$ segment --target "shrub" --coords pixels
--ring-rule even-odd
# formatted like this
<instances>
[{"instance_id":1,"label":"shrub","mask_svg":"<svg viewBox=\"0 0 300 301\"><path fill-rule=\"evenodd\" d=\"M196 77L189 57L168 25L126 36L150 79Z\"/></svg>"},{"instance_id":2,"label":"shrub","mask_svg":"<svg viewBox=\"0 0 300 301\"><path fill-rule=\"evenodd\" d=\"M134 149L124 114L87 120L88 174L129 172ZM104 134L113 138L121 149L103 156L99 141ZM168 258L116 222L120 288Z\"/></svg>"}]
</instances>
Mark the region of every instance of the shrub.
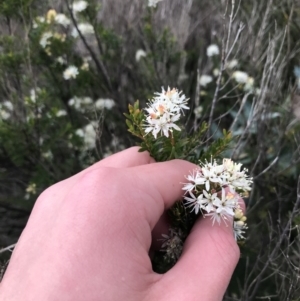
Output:
<instances>
[{"instance_id":1,"label":"shrub","mask_svg":"<svg viewBox=\"0 0 300 301\"><path fill-rule=\"evenodd\" d=\"M208 144L223 138L223 129L230 131L233 139L228 150L222 155L243 163L249 170L254 180L254 189L247 200L249 229L239 265L229 287L225 300L254 300L258 297L276 300L296 300L299 294L299 256L300 244L298 231L300 194L299 165L299 101L300 77L299 44L300 8L298 4L287 0L276 0L244 2L240 1L196 1L164 0L157 3L156 7L147 7L147 0L121 1L102 0L78 1L72 4L67 1L58 2L53 6L46 1L22 0L3 0L0 5L0 175L1 179L0 196L1 209L8 216L10 211L19 210L28 215L38 194L51 184L66 178L108 155L135 144L136 140L127 134L123 113L127 111L127 106L139 98L142 107L155 91L160 91L161 87L177 87L189 97L191 110L186 116L185 124L194 133L205 120L208 126L208 133L204 142ZM4 247L16 241L22 227L12 236L6 235L13 227L11 220L3 218L0 244ZM9 252L2 252L3 259Z\"/></svg>"}]
</instances>

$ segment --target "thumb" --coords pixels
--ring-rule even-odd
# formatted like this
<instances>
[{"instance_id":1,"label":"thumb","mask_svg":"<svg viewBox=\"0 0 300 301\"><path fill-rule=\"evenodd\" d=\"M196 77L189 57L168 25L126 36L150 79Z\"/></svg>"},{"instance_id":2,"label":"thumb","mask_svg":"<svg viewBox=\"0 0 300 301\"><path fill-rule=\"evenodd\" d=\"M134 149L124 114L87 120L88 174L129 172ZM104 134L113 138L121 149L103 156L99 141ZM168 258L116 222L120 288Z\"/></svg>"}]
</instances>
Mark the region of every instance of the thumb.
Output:
<instances>
[{"instance_id":1,"label":"thumb","mask_svg":"<svg viewBox=\"0 0 300 301\"><path fill-rule=\"evenodd\" d=\"M157 293L166 295L166 290L168 296L167 300L193 300L220 301L223 297L240 256L240 252L233 236L233 231L232 226L224 223L212 225L212 221L208 218L201 218L196 223L185 243L183 253L179 260L173 268L164 275L157 284Z\"/></svg>"}]
</instances>

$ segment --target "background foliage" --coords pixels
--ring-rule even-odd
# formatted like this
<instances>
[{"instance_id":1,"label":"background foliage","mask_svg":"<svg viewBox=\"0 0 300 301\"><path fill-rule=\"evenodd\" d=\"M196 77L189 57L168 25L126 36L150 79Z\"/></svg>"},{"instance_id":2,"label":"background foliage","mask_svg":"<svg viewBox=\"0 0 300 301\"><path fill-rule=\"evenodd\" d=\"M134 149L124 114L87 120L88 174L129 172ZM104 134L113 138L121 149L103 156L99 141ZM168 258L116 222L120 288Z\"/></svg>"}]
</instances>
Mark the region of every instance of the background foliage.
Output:
<instances>
[{"instance_id":1,"label":"background foliage","mask_svg":"<svg viewBox=\"0 0 300 301\"><path fill-rule=\"evenodd\" d=\"M155 8L147 6L147 1L89 0L87 7L65 0L42 1L30 0L2 0L0 4L0 215L0 247L6 247L16 242L25 224L37 196L49 185L66 178L108 155L135 144L135 140L127 131L123 114L138 98L142 108L155 91L161 91L161 87L176 87L189 97L191 110L186 117L186 125L192 133L205 120L210 130L205 143L210 144L222 136L223 129L232 132L233 140L229 151L224 154L244 164L254 178L254 189L247 200L249 229L241 259L224 300L299 300L300 291L300 243L299 228L300 182L299 178L300 162L300 3L292 0L245 1L207 0L162 0ZM4 269L10 252L0 252Z\"/></svg>"}]
</instances>

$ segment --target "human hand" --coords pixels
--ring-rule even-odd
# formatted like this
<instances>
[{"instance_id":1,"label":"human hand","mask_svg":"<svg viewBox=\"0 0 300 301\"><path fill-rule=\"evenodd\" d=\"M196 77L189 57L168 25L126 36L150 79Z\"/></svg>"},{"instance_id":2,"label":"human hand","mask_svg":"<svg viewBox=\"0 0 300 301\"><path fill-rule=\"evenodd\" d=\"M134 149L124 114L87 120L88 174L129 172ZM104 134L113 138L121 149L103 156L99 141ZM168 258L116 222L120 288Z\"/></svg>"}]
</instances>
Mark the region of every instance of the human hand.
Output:
<instances>
[{"instance_id":1,"label":"human hand","mask_svg":"<svg viewBox=\"0 0 300 301\"><path fill-rule=\"evenodd\" d=\"M34 300L53 301L101 301L128 300L132 301L167 300L196 300L221 301L239 257L239 249L234 239L231 226L223 224L213 226L208 218L197 221L185 243L182 256L173 268L165 274L157 274L152 271L149 255L152 238L152 231L165 210L183 195L181 183L185 181L184 176L196 167L192 164L182 160L174 160L156 164L147 152L138 153L138 148L134 147L104 159L76 175L52 186L43 192L37 200L27 225L14 251L9 265L0 287L0 299L4 301Z\"/></svg>"}]
</instances>

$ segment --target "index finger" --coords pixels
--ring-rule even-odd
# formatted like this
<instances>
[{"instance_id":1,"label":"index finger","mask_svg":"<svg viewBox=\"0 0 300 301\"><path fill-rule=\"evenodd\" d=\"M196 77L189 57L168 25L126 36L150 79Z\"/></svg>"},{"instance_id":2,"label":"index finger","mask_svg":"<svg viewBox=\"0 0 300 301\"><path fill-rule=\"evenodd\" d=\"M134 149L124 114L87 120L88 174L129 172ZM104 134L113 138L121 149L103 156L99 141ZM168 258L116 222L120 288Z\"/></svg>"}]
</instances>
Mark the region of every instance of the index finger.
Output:
<instances>
[{"instance_id":1,"label":"index finger","mask_svg":"<svg viewBox=\"0 0 300 301\"><path fill-rule=\"evenodd\" d=\"M144 207L145 217L152 229L166 209L171 207L174 203L183 197L182 183L186 182L185 175L189 174L189 172L198 166L186 161L177 159L171 161L155 163L148 165L137 166L131 169L132 173L131 174L134 181L138 177L139 188L143 193L147 192L147 202L140 202L139 205Z\"/></svg>"}]
</instances>

